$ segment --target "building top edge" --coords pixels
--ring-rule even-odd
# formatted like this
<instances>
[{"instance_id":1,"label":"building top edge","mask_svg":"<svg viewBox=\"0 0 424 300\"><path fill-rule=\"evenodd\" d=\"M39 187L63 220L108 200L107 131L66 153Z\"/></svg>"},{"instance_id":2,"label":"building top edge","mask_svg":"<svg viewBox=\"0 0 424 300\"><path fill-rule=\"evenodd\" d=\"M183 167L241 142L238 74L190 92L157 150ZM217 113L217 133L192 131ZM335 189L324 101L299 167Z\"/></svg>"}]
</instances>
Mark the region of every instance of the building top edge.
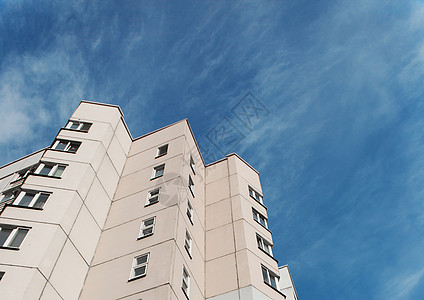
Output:
<instances>
[{"instance_id":1,"label":"building top edge","mask_svg":"<svg viewBox=\"0 0 424 300\"><path fill-rule=\"evenodd\" d=\"M47 146L43 148L42 148L31 153L19 158L12 161L1 166L0 165L0 169L2 169L17 162L21 160L23 160L42 151L46 150L51 146Z\"/></svg>"},{"instance_id":2,"label":"building top edge","mask_svg":"<svg viewBox=\"0 0 424 300\"><path fill-rule=\"evenodd\" d=\"M83 100L85 99L81 100L79 106L82 103L92 104L95 105L107 106L111 107L116 108L118 109L121 115L121 116L125 116L124 115L119 105L104 103L88 100Z\"/></svg>"}]
</instances>

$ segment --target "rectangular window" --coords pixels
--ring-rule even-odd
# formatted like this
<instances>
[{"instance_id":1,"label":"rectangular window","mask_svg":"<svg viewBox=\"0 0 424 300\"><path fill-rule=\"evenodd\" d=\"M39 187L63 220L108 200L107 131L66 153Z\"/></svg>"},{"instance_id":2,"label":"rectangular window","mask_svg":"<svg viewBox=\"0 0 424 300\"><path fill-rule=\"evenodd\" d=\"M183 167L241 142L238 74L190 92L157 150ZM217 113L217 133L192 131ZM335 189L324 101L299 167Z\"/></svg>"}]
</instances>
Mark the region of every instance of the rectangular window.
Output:
<instances>
[{"instance_id":1,"label":"rectangular window","mask_svg":"<svg viewBox=\"0 0 424 300\"><path fill-rule=\"evenodd\" d=\"M76 153L78 149L81 144L81 142L70 141L66 140L61 140L61 139L55 141L52 147L52 149L60 151L72 153Z\"/></svg>"},{"instance_id":2,"label":"rectangular window","mask_svg":"<svg viewBox=\"0 0 424 300\"><path fill-rule=\"evenodd\" d=\"M182 289L187 298L189 298L190 281L190 277L188 272L184 266L183 267L183 272L182 285Z\"/></svg>"},{"instance_id":3,"label":"rectangular window","mask_svg":"<svg viewBox=\"0 0 424 300\"><path fill-rule=\"evenodd\" d=\"M189 176L188 183L188 187L193 197L194 197L195 193L194 192L194 183L190 175Z\"/></svg>"},{"instance_id":4,"label":"rectangular window","mask_svg":"<svg viewBox=\"0 0 424 300\"><path fill-rule=\"evenodd\" d=\"M133 260L132 271L131 269L130 279L134 279L142 277L146 275L147 271L147 267L148 263L149 253L148 253L141 255L134 258Z\"/></svg>"},{"instance_id":5,"label":"rectangular window","mask_svg":"<svg viewBox=\"0 0 424 300\"><path fill-rule=\"evenodd\" d=\"M157 152L156 158L166 155L168 150L168 144L158 147Z\"/></svg>"},{"instance_id":6,"label":"rectangular window","mask_svg":"<svg viewBox=\"0 0 424 300\"><path fill-rule=\"evenodd\" d=\"M45 163L43 162L42 164L41 162L35 171L35 174L43 175L47 176L60 178L62 174L66 167L66 165L50 163Z\"/></svg>"},{"instance_id":7,"label":"rectangular window","mask_svg":"<svg viewBox=\"0 0 424 300\"><path fill-rule=\"evenodd\" d=\"M196 168L194 160L192 156L190 156L190 166L194 174L196 174Z\"/></svg>"},{"instance_id":8,"label":"rectangular window","mask_svg":"<svg viewBox=\"0 0 424 300\"><path fill-rule=\"evenodd\" d=\"M84 132L88 132L92 124L93 123L75 121L70 120L66 126L65 128L78 131Z\"/></svg>"},{"instance_id":9,"label":"rectangular window","mask_svg":"<svg viewBox=\"0 0 424 300\"><path fill-rule=\"evenodd\" d=\"M191 203L187 198L187 209L186 213L188 217L192 224L193 224L193 217L194 211Z\"/></svg>"},{"instance_id":10,"label":"rectangular window","mask_svg":"<svg viewBox=\"0 0 424 300\"><path fill-rule=\"evenodd\" d=\"M253 198L258 202L262 204L263 204L263 199L262 195L261 195L251 187L249 185L249 195Z\"/></svg>"},{"instance_id":11,"label":"rectangular window","mask_svg":"<svg viewBox=\"0 0 424 300\"><path fill-rule=\"evenodd\" d=\"M149 236L153 234L155 222L155 217L152 217L148 219L142 221L142 223L140 231L139 238L143 238Z\"/></svg>"},{"instance_id":12,"label":"rectangular window","mask_svg":"<svg viewBox=\"0 0 424 300\"><path fill-rule=\"evenodd\" d=\"M50 193L41 192L33 191L21 191L13 203L13 205L19 206L23 206L37 208L43 208L44 205L50 195Z\"/></svg>"},{"instance_id":13,"label":"rectangular window","mask_svg":"<svg viewBox=\"0 0 424 300\"><path fill-rule=\"evenodd\" d=\"M258 212L253 208L252 207L252 212L254 220L262 225L263 227L268 228L267 225L267 218Z\"/></svg>"},{"instance_id":14,"label":"rectangular window","mask_svg":"<svg viewBox=\"0 0 424 300\"><path fill-rule=\"evenodd\" d=\"M279 277L275 274L266 268L267 267L262 266L262 273L264 282L274 288L274 289L279 290L278 285L278 283Z\"/></svg>"},{"instance_id":15,"label":"rectangular window","mask_svg":"<svg viewBox=\"0 0 424 300\"><path fill-rule=\"evenodd\" d=\"M165 164L162 164L162 165L156 167L155 166L153 170L152 179L153 179L163 176L164 172Z\"/></svg>"},{"instance_id":16,"label":"rectangular window","mask_svg":"<svg viewBox=\"0 0 424 300\"><path fill-rule=\"evenodd\" d=\"M259 235L257 234L256 236L257 240L258 248L262 250L271 256L273 255L272 252L272 244Z\"/></svg>"},{"instance_id":17,"label":"rectangular window","mask_svg":"<svg viewBox=\"0 0 424 300\"><path fill-rule=\"evenodd\" d=\"M190 257L191 259L192 243L192 239L188 231L186 229L185 238L184 246Z\"/></svg>"},{"instance_id":18,"label":"rectangular window","mask_svg":"<svg viewBox=\"0 0 424 300\"><path fill-rule=\"evenodd\" d=\"M160 187L155 189L148 192L147 202L146 202L145 206L148 206L156 203L159 202Z\"/></svg>"},{"instance_id":19,"label":"rectangular window","mask_svg":"<svg viewBox=\"0 0 424 300\"><path fill-rule=\"evenodd\" d=\"M5 225L1 224L0 227L0 247L4 247L18 249L22 243L29 230L29 228L20 227L11 225Z\"/></svg>"}]
</instances>

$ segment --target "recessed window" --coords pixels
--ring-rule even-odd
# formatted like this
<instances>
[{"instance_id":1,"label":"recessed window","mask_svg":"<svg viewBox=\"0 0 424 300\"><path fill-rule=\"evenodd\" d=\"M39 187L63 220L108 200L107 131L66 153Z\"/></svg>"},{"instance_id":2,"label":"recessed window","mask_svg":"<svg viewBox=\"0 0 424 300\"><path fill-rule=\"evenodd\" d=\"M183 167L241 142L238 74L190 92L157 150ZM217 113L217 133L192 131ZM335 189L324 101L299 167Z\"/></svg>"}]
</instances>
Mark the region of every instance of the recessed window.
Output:
<instances>
[{"instance_id":1,"label":"recessed window","mask_svg":"<svg viewBox=\"0 0 424 300\"><path fill-rule=\"evenodd\" d=\"M11 225L7 225L1 224L0 227L0 247L19 249L19 248L23 241L29 230L29 228L20 227Z\"/></svg>"},{"instance_id":2,"label":"recessed window","mask_svg":"<svg viewBox=\"0 0 424 300\"><path fill-rule=\"evenodd\" d=\"M186 229L185 238L184 246L186 250L190 257L191 259L192 243L192 239L188 231Z\"/></svg>"},{"instance_id":3,"label":"recessed window","mask_svg":"<svg viewBox=\"0 0 424 300\"><path fill-rule=\"evenodd\" d=\"M159 157L166 155L168 150L168 144L158 147L157 152L156 158Z\"/></svg>"},{"instance_id":4,"label":"recessed window","mask_svg":"<svg viewBox=\"0 0 424 300\"><path fill-rule=\"evenodd\" d=\"M261 195L251 187L249 185L249 195L253 198L258 202L262 204L263 204L263 199L262 195Z\"/></svg>"},{"instance_id":5,"label":"recessed window","mask_svg":"<svg viewBox=\"0 0 424 300\"><path fill-rule=\"evenodd\" d=\"M188 183L188 187L193 197L194 197L195 193L194 192L194 183L190 175L189 176Z\"/></svg>"},{"instance_id":6,"label":"recessed window","mask_svg":"<svg viewBox=\"0 0 424 300\"><path fill-rule=\"evenodd\" d=\"M278 287L278 283L279 277L267 268L263 266L262 267L262 273L264 282L272 287L277 290L279 290Z\"/></svg>"},{"instance_id":7,"label":"recessed window","mask_svg":"<svg viewBox=\"0 0 424 300\"><path fill-rule=\"evenodd\" d=\"M147 267L148 263L149 253L148 253L141 255L134 258L133 260L132 271L131 269L130 279L134 279L142 277L146 275L147 271Z\"/></svg>"},{"instance_id":8,"label":"recessed window","mask_svg":"<svg viewBox=\"0 0 424 300\"><path fill-rule=\"evenodd\" d=\"M257 222L260 223L263 227L268 228L267 225L267 218L258 212L254 209L252 208L253 219Z\"/></svg>"},{"instance_id":9,"label":"recessed window","mask_svg":"<svg viewBox=\"0 0 424 300\"><path fill-rule=\"evenodd\" d=\"M148 192L147 202L146 202L145 206L148 206L156 203L159 202L160 188L155 188L155 189Z\"/></svg>"},{"instance_id":10,"label":"recessed window","mask_svg":"<svg viewBox=\"0 0 424 300\"><path fill-rule=\"evenodd\" d=\"M192 224L193 224L193 217L194 211L191 203L188 198L187 201L187 208L186 213L188 217Z\"/></svg>"},{"instance_id":11,"label":"recessed window","mask_svg":"<svg viewBox=\"0 0 424 300\"><path fill-rule=\"evenodd\" d=\"M190 277L188 272L184 266L183 267L183 272L182 285L182 289L187 298L189 298L190 282Z\"/></svg>"},{"instance_id":12,"label":"recessed window","mask_svg":"<svg viewBox=\"0 0 424 300\"><path fill-rule=\"evenodd\" d=\"M192 156L190 156L190 166L194 174L196 174L196 167L195 162Z\"/></svg>"},{"instance_id":13,"label":"recessed window","mask_svg":"<svg viewBox=\"0 0 424 300\"><path fill-rule=\"evenodd\" d=\"M153 234L155 222L155 217L152 217L148 219L142 221L142 223L140 231L139 238L143 238L149 236Z\"/></svg>"},{"instance_id":14,"label":"recessed window","mask_svg":"<svg viewBox=\"0 0 424 300\"><path fill-rule=\"evenodd\" d=\"M43 162L42 164L41 162L35 171L35 175L36 174L47 176L60 178L64 171L66 167L66 165L50 163L45 163Z\"/></svg>"},{"instance_id":15,"label":"recessed window","mask_svg":"<svg viewBox=\"0 0 424 300\"><path fill-rule=\"evenodd\" d=\"M13 203L13 205L37 208L43 208L44 205L50 195L50 193L41 192L33 191L21 191Z\"/></svg>"},{"instance_id":16,"label":"recessed window","mask_svg":"<svg viewBox=\"0 0 424 300\"><path fill-rule=\"evenodd\" d=\"M92 123L76 121L70 120L66 126L65 128L78 131L84 132L88 132L92 124Z\"/></svg>"},{"instance_id":17,"label":"recessed window","mask_svg":"<svg viewBox=\"0 0 424 300\"><path fill-rule=\"evenodd\" d=\"M56 140L53 145L52 148L52 149L60 151L72 153L76 153L78 149L81 144L81 142L70 141L66 140Z\"/></svg>"},{"instance_id":18,"label":"recessed window","mask_svg":"<svg viewBox=\"0 0 424 300\"><path fill-rule=\"evenodd\" d=\"M268 255L272 256L272 244L259 235L257 234L256 236L257 240L258 248L262 250L268 254Z\"/></svg>"},{"instance_id":19,"label":"recessed window","mask_svg":"<svg viewBox=\"0 0 424 300\"><path fill-rule=\"evenodd\" d=\"M156 167L155 166L153 170L152 179L153 179L163 176L164 172L165 164L162 164L162 165Z\"/></svg>"}]
</instances>

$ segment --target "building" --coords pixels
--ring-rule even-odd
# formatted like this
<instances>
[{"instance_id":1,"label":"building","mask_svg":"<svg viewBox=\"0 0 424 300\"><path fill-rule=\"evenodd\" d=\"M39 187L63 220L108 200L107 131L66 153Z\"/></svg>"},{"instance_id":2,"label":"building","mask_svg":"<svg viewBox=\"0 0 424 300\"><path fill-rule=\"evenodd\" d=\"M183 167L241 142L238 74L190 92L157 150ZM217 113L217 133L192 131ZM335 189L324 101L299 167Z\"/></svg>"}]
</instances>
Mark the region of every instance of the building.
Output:
<instances>
[{"instance_id":1,"label":"building","mask_svg":"<svg viewBox=\"0 0 424 300\"><path fill-rule=\"evenodd\" d=\"M235 153L205 166L187 119L135 139L131 137L118 106L82 101L64 128L61 128L52 145L4 166L0 168L0 299L92 300L97 299L195 299L225 300L230 299L298 299L286 266L279 269L272 253L272 236L267 227L267 211L264 205L258 172Z\"/></svg>"}]
</instances>

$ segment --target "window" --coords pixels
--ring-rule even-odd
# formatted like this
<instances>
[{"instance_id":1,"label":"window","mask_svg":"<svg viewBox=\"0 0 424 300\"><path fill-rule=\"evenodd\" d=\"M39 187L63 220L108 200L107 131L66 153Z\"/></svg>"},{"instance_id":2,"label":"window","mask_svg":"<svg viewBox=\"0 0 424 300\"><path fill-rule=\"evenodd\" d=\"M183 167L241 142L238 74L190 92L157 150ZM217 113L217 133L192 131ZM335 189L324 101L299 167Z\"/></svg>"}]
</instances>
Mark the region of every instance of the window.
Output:
<instances>
[{"instance_id":1,"label":"window","mask_svg":"<svg viewBox=\"0 0 424 300\"><path fill-rule=\"evenodd\" d=\"M152 217L148 219L142 221L141 229L140 230L139 239L142 238L152 235L153 233L155 222L155 217Z\"/></svg>"},{"instance_id":2,"label":"window","mask_svg":"<svg viewBox=\"0 0 424 300\"><path fill-rule=\"evenodd\" d=\"M258 212L254 209L252 207L252 212L254 220L262 225L263 227L268 228L267 225L267 218Z\"/></svg>"},{"instance_id":3,"label":"window","mask_svg":"<svg viewBox=\"0 0 424 300\"><path fill-rule=\"evenodd\" d=\"M184 266L183 267L183 272L182 285L182 289L187 298L189 297L190 279L189 273L188 272Z\"/></svg>"},{"instance_id":4,"label":"window","mask_svg":"<svg viewBox=\"0 0 424 300\"><path fill-rule=\"evenodd\" d=\"M278 281L279 279L277 275L276 275L272 272L262 265L262 273L264 282L272 287L277 290L279 290L278 287Z\"/></svg>"},{"instance_id":5,"label":"window","mask_svg":"<svg viewBox=\"0 0 424 300\"><path fill-rule=\"evenodd\" d=\"M35 174L43 175L52 177L56 177L60 178L62 174L66 167L65 165L58 164L44 163L40 163L40 164L35 171Z\"/></svg>"},{"instance_id":6,"label":"window","mask_svg":"<svg viewBox=\"0 0 424 300\"><path fill-rule=\"evenodd\" d=\"M146 202L145 206L148 206L156 203L159 202L160 187L155 189L148 192L147 202Z\"/></svg>"},{"instance_id":7,"label":"window","mask_svg":"<svg viewBox=\"0 0 424 300\"><path fill-rule=\"evenodd\" d=\"M194 160L192 156L190 156L190 166L194 174L196 174L196 171L195 164Z\"/></svg>"},{"instance_id":8,"label":"window","mask_svg":"<svg viewBox=\"0 0 424 300\"><path fill-rule=\"evenodd\" d=\"M272 244L259 235L257 234L256 236L257 240L258 248L262 250L268 254L268 255L272 256Z\"/></svg>"},{"instance_id":9,"label":"window","mask_svg":"<svg viewBox=\"0 0 424 300\"><path fill-rule=\"evenodd\" d=\"M76 153L81 143L79 142L64 140L56 140L53 145L52 148L52 149L60 151L72 153Z\"/></svg>"},{"instance_id":10,"label":"window","mask_svg":"<svg viewBox=\"0 0 424 300\"><path fill-rule=\"evenodd\" d=\"M194 211L191 203L187 198L187 210L186 212L189 219L192 224L193 224L193 217Z\"/></svg>"},{"instance_id":11,"label":"window","mask_svg":"<svg viewBox=\"0 0 424 300\"><path fill-rule=\"evenodd\" d=\"M6 272L0 272L0 281L1 281L5 273Z\"/></svg>"},{"instance_id":12,"label":"window","mask_svg":"<svg viewBox=\"0 0 424 300\"><path fill-rule=\"evenodd\" d=\"M258 202L262 204L263 204L263 197L251 187L249 185L249 195L253 198Z\"/></svg>"},{"instance_id":13,"label":"window","mask_svg":"<svg viewBox=\"0 0 424 300\"><path fill-rule=\"evenodd\" d=\"M29 228L20 227L11 225L6 225L0 224L0 247L18 249L22 243L25 237L29 230Z\"/></svg>"},{"instance_id":14,"label":"window","mask_svg":"<svg viewBox=\"0 0 424 300\"><path fill-rule=\"evenodd\" d=\"M192 239L188 231L186 229L185 238L184 246L186 250L190 257L191 258L192 241Z\"/></svg>"},{"instance_id":15,"label":"window","mask_svg":"<svg viewBox=\"0 0 424 300\"><path fill-rule=\"evenodd\" d=\"M50 194L49 193L33 191L21 191L14 202L13 201L13 205L37 208L43 208L44 205Z\"/></svg>"},{"instance_id":16,"label":"window","mask_svg":"<svg viewBox=\"0 0 424 300\"><path fill-rule=\"evenodd\" d=\"M147 272L147 267L149 255L149 253L134 257L130 278L130 280L133 279L139 278L145 276Z\"/></svg>"},{"instance_id":17,"label":"window","mask_svg":"<svg viewBox=\"0 0 424 300\"><path fill-rule=\"evenodd\" d=\"M66 126L65 128L78 131L84 132L88 132L92 124L92 123L83 122L75 121L70 120Z\"/></svg>"},{"instance_id":18,"label":"window","mask_svg":"<svg viewBox=\"0 0 424 300\"><path fill-rule=\"evenodd\" d=\"M189 174L188 185L189 189L193 197L194 197L194 183L190 175Z\"/></svg>"},{"instance_id":19,"label":"window","mask_svg":"<svg viewBox=\"0 0 424 300\"><path fill-rule=\"evenodd\" d=\"M162 165L156 167L155 166L153 170L152 179L153 179L163 176L164 172L165 164L162 164Z\"/></svg>"},{"instance_id":20,"label":"window","mask_svg":"<svg viewBox=\"0 0 424 300\"><path fill-rule=\"evenodd\" d=\"M158 147L157 152L156 158L166 155L168 150L168 144Z\"/></svg>"}]
</instances>

